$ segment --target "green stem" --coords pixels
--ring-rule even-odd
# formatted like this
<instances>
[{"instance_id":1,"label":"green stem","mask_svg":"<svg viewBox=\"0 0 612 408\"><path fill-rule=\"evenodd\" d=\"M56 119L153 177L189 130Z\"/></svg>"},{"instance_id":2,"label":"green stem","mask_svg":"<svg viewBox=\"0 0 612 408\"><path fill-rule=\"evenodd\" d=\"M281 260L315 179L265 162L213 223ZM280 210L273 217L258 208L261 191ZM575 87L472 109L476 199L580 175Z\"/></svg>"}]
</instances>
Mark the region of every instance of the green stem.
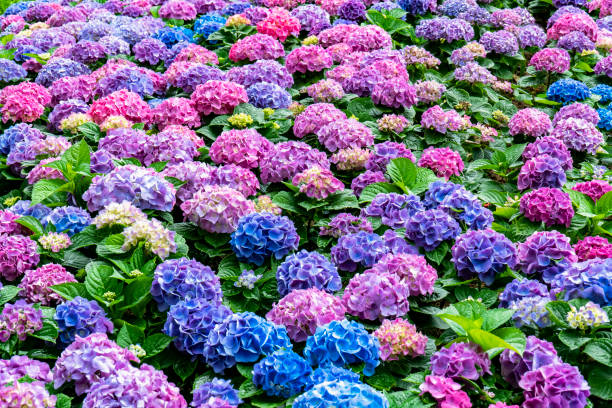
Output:
<instances>
[{"instance_id":1,"label":"green stem","mask_svg":"<svg viewBox=\"0 0 612 408\"><path fill-rule=\"evenodd\" d=\"M464 380L473 386L476 390L480 394L485 398L487 402L492 403L496 403L496 401L492 399L486 391L481 388L478 384L471 380L462 377L463 381Z\"/></svg>"}]
</instances>

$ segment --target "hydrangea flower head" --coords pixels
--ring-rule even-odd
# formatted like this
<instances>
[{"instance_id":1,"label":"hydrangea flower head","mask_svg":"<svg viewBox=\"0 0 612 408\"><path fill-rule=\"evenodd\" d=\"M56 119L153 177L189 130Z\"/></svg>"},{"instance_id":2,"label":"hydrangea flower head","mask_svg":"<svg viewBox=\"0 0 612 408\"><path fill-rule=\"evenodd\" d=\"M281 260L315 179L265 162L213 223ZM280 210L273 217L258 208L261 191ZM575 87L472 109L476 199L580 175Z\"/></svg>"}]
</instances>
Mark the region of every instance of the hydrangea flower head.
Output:
<instances>
[{"instance_id":1,"label":"hydrangea flower head","mask_svg":"<svg viewBox=\"0 0 612 408\"><path fill-rule=\"evenodd\" d=\"M457 221L441 209L432 209L415 213L406 223L406 237L414 242L417 246L422 247L427 251L431 251L441 244L443 241L456 238L460 233L461 229Z\"/></svg>"},{"instance_id":2,"label":"hydrangea flower head","mask_svg":"<svg viewBox=\"0 0 612 408\"><path fill-rule=\"evenodd\" d=\"M26 271L24 276L18 287L23 290L22 295L29 303L39 303L45 306L49 306L63 301L62 297L51 289L52 285L57 285L68 282L76 282L76 278L62 266L54 263L48 263L36 269Z\"/></svg>"},{"instance_id":3,"label":"hydrangea flower head","mask_svg":"<svg viewBox=\"0 0 612 408\"><path fill-rule=\"evenodd\" d=\"M64 345L68 345L75 341L76 337L86 337L93 333L103 333L112 332L113 328L113 324L106 316L106 314L96 301L89 301L79 296L57 306L54 318L58 325L59 339Z\"/></svg>"},{"instance_id":4,"label":"hydrangea flower head","mask_svg":"<svg viewBox=\"0 0 612 408\"><path fill-rule=\"evenodd\" d=\"M574 214L571 200L568 194L556 188L543 187L529 192L522 196L520 200L520 211L524 214L526 218L533 222L543 222L548 226L559 224L569 227Z\"/></svg>"},{"instance_id":5,"label":"hydrangea flower head","mask_svg":"<svg viewBox=\"0 0 612 408\"><path fill-rule=\"evenodd\" d=\"M303 250L287 257L278 267L276 273L279 294L286 295L292 291L298 289L317 288L332 293L337 291L342 288L340 277L334 265L329 260L319 253Z\"/></svg>"},{"instance_id":6,"label":"hydrangea flower head","mask_svg":"<svg viewBox=\"0 0 612 408\"><path fill-rule=\"evenodd\" d=\"M359 407L373 406L383 408L389 408L389 402L383 394L371 387L365 384L357 382L333 379L335 380L319 383L293 401L293 408L307 408L316 406L322 408L346 407L350 406Z\"/></svg>"},{"instance_id":7,"label":"hydrangea flower head","mask_svg":"<svg viewBox=\"0 0 612 408\"><path fill-rule=\"evenodd\" d=\"M0 342L6 343L13 334L21 341L26 340L27 336L42 329L43 325L43 318L42 311L34 308L23 300L19 300L12 304L6 304L3 309L0 315Z\"/></svg>"},{"instance_id":8,"label":"hydrangea flower head","mask_svg":"<svg viewBox=\"0 0 612 408\"><path fill-rule=\"evenodd\" d=\"M491 374L490 369L491 362L487 354L483 352L479 345L468 343L454 343L448 348L442 348L431 356L431 363L432 375L442 376L457 379L464 377L472 380L476 380L486 373Z\"/></svg>"},{"instance_id":9,"label":"hydrangea flower head","mask_svg":"<svg viewBox=\"0 0 612 408\"><path fill-rule=\"evenodd\" d=\"M299 394L309 385L312 369L306 360L291 350L278 350L263 359L253 367L253 381L255 385L263 388L267 395L274 396L279 396L286 398Z\"/></svg>"}]
</instances>

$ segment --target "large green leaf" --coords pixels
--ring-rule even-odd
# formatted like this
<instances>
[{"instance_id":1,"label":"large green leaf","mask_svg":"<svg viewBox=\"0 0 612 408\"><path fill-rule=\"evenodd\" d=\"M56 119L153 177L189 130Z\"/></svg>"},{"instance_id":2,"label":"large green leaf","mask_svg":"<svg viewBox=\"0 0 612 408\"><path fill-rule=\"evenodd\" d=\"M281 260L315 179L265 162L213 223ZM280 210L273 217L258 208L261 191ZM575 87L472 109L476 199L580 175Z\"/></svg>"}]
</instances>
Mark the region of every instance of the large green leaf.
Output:
<instances>
[{"instance_id":1,"label":"large green leaf","mask_svg":"<svg viewBox=\"0 0 612 408\"><path fill-rule=\"evenodd\" d=\"M525 346L526 340L525 334L518 329L514 328L503 328L497 330L493 333L478 329L468 331L468 336L471 341L480 345L488 353L491 358L500 353L505 349L509 349L518 353L522 354Z\"/></svg>"},{"instance_id":2,"label":"large green leaf","mask_svg":"<svg viewBox=\"0 0 612 408\"><path fill-rule=\"evenodd\" d=\"M126 322L122 327L117 336L117 344L121 347L127 348L130 344L141 344L144 338L144 332L138 327L130 324Z\"/></svg>"},{"instance_id":3,"label":"large green leaf","mask_svg":"<svg viewBox=\"0 0 612 408\"><path fill-rule=\"evenodd\" d=\"M43 325L41 329L36 332L31 334L31 336L48 342L55 343L56 339L58 335L58 326L53 318L43 318Z\"/></svg>"},{"instance_id":4,"label":"large green leaf","mask_svg":"<svg viewBox=\"0 0 612 408\"><path fill-rule=\"evenodd\" d=\"M106 292L114 292L117 296L121 290L121 286L118 280L110 278L114 274L114 270L111 266L99 261L93 261L86 265L85 272L86 270L85 286L88 292L95 298L102 300Z\"/></svg>"},{"instance_id":5,"label":"large green leaf","mask_svg":"<svg viewBox=\"0 0 612 408\"><path fill-rule=\"evenodd\" d=\"M374 183L369 185L364 188L359 197L359 202L364 203L371 202L378 194L395 193L402 193L402 190L393 184L384 182Z\"/></svg>"},{"instance_id":6,"label":"large green leaf","mask_svg":"<svg viewBox=\"0 0 612 408\"><path fill-rule=\"evenodd\" d=\"M51 290L57 293L65 299L67 300L71 300L78 296L86 298L89 298L88 291L83 283L73 282L68 282L62 284L51 286Z\"/></svg>"},{"instance_id":7,"label":"large green leaf","mask_svg":"<svg viewBox=\"0 0 612 408\"><path fill-rule=\"evenodd\" d=\"M588 381L590 388L591 394L604 400L612 401L612 371L608 367L598 366L589 372L588 377Z\"/></svg>"},{"instance_id":8,"label":"large green leaf","mask_svg":"<svg viewBox=\"0 0 612 408\"><path fill-rule=\"evenodd\" d=\"M566 321L567 315L571 309L569 303L562 301L552 301L545 306L549 313L550 318L559 326L565 328L570 328Z\"/></svg>"},{"instance_id":9,"label":"large green leaf","mask_svg":"<svg viewBox=\"0 0 612 408\"><path fill-rule=\"evenodd\" d=\"M164 350L171 342L173 338L161 333L157 333L147 337L143 342L142 346L147 354L146 358L154 356L158 354Z\"/></svg>"},{"instance_id":10,"label":"large green leaf","mask_svg":"<svg viewBox=\"0 0 612 408\"><path fill-rule=\"evenodd\" d=\"M602 214L606 215L612 212L612 191L609 191L597 200L595 207L595 209L598 214Z\"/></svg>"},{"instance_id":11,"label":"large green leaf","mask_svg":"<svg viewBox=\"0 0 612 408\"><path fill-rule=\"evenodd\" d=\"M392 181L397 184L408 188L415 184L416 179L417 169L414 163L410 159L406 158L398 158L391 160L387 167L387 172Z\"/></svg>"},{"instance_id":12,"label":"large green leaf","mask_svg":"<svg viewBox=\"0 0 612 408\"><path fill-rule=\"evenodd\" d=\"M15 286L7 285L1 288L0 291L0 306L5 304L9 302L16 297L21 290L21 289Z\"/></svg>"},{"instance_id":13,"label":"large green leaf","mask_svg":"<svg viewBox=\"0 0 612 408\"><path fill-rule=\"evenodd\" d=\"M31 231L36 235L42 235L44 232L44 228L39 220L31 216L22 216L16 220L17 223L27 228Z\"/></svg>"},{"instance_id":14,"label":"large green leaf","mask_svg":"<svg viewBox=\"0 0 612 408\"><path fill-rule=\"evenodd\" d=\"M560 332L558 336L560 341L564 343L570 350L574 350L578 349L590 341L591 341L591 337L586 337L582 334L574 330L565 330Z\"/></svg>"},{"instance_id":15,"label":"large green leaf","mask_svg":"<svg viewBox=\"0 0 612 408\"><path fill-rule=\"evenodd\" d=\"M482 329L488 331L493 330L501 326L511 319L515 311L501 308L486 310L483 314L483 322Z\"/></svg>"},{"instance_id":16,"label":"large green leaf","mask_svg":"<svg viewBox=\"0 0 612 408\"><path fill-rule=\"evenodd\" d=\"M584 350L584 352L596 361L600 363L609 367L612 367L612 339L595 339L587 344Z\"/></svg>"},{"instance_id":17,"label":"large green leaf","mask_svg":"<svg viewBox=\"0 0 612 408\"><path fill-rule=\"evenodd\" d=\"M147 276L141 276L125 287L123 291L124 299L122 304L119 310L125 310L139 306L147 301L150 297L150 291L152 280L152 278Z\"/></svg>"},{"instance_id":18,"label":"large green leaf","mask_svg":"<svg viewBox=\"0 0 612 408\"><path fill-rule=\"evenodd\" d=\"M42 202L49 197L60 190L66 183L64 180L58 179L44 179L39 181L34 184L32 191L32 197L31 204L33 205Z\"/></svg>"}]
</instances>

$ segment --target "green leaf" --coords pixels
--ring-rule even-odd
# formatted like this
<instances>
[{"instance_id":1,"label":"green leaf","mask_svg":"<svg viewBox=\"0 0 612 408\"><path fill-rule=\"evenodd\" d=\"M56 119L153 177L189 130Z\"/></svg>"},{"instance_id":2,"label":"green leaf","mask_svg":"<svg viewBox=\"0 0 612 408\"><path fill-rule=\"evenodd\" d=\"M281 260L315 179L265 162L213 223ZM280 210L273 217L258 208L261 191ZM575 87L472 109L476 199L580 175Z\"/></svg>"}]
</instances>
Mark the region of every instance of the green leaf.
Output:
<instances>
[{"instance_id":1,"label":"green leaf","mask_svg":"<svg viewBox=\"0 0 612 408\"><path fill-rule=\"evenodd\" d=\"M218 270L217 276L221 279L226 280L236 280L240 276L241 272L239 263L235 255L233 254L222 259L219 265Z\"/></svg>"},{"instance_id":2,"label":"green leaf","mask_svg":"<svg viewBox=\"0 0 612 408\"><path fill-rule=\"evenodd\" d=\"M149 167L153 169L157 172L159 172L163 171L167 164L167 161L163 161L159 162L156 162L151 164Z\"/></svg>"},{"instance_id":3,"label":"green leaf","mask_svg":"<svg viewBox=\"0 0 612 408\"><path fill-rule=\"evenodd\" d=\"M588 375L588 382L591 389L591 394L604 400L612 400L612 372L609 368L598 366L591 370Z\"/></svg>"},{"instance_id":4,"label":"green leaf","mask_svg":"<svg viewBox=\"0 0 612 408\"><path fill-rule=\"evenodd\" d=\"M51 290L57 293L65 299L67 300L71 300L78 296L85 298L89 298L88 291L83 283L73 282L68 282L62 284L51 286Z\"/></svg>"},{"instance_id":5,"label":"green leaf","mask_svg":"<svg viewBox=\"0 0 612 408\"><path fill-rule=\"evenodd\" d=\"M603 196L598 199L595 205L595 210L598 214L602 214L606 215L611 212L612 212L612 191L606 192Z\"/></svg>"},{"instance_id":6,"label":"green leaf","mask_svg":"<svg viewBox=\"0 0 612 408\"><path fill-rule=\"evenodd\" d=\"M86 140L81 140L80 142L71 146L62 156L62 160L70 164L75 171L89 173L90 169L90 150L89 145L84 141Z\"/></svg>"},{"instance_id":7,"label":"green leaf","mask_svg":"<svg viewBox=\"0 0 612 408\"><path fill-rule=\"evenodd\" d=\"M511 344L518 353L522 355L525 349L526 345L526 335L520 329L513 327L506 327L497 329L492 332L495 335L499 337L509 344Z\"/></svg>"},{"instance_id":8,"label":"green leaf","mask_svg":"<svg viewBox=\"0 0 612 408\"><path fill-rule=\"evenodd\" d=\"M589 337L585 337L577 331L573 330L566 330L561 332L560 332L558 336L560 341L564 343L571 350L576 350L583 346L583 345L587 343L592 339Z\"/></svg>"},{"instance_id":9,"label":"green leaf","mask_svg":"<svg viewBox=\"0 0 612 408\"><path fill-rule=\"evenodd\" d=\"M612 339L595 339L587 344L587 345L583 351L597 362L612 368Z\"/></svg>"},{"instance_id":10,"label":"green leaf","mask_svg":"<svg viewBox=\"0 0 612 408\"><path fill-rule=\"evenodd\" d=\"M64 266L71 267L76 269L80 269L86 266L92 259L84 255L79 252L72 250L68 250L63 253L62 263Z\"/></svg>"},{"instance_id":11,"label":"green leaf","mask_svg":"<svg viewBox=\"0 0 612 408\"><path fill-rule=\"evenodd\" d=\"M546 309L548 310L550 318L559 326L566 328L570 328L566 321L567 315L571 309L569 303L562 301L552 301L546 304Z\"/></svg>"},{"instance_id":12,"label":"green leaf","mask_svg":"<svg viewBox=\"0 0 612 408\"><path fill-rule=\"evenodd\" d=\"M31 336L42 340L50 342L55 343L56 339L58 335L58 328L56 323L53 318L43 318L43 324L42 328L38 331L31 334Z\"/></svg>"},{"instance_id":13,"label":"green leaf","mask_svg":"<svg viewBox=\"0 0 612 408\"><path fill-rule=\"evenodd\" d=\"M299 207L298 207L297 203L294 197L290 192L286 191L282 191L272 196L272 201L282 209L291 212L297 213L301 213L304 211Z\"/></svg>"},{"instance_id":14,"label":"green leaf","mask_svg":"<svg viewBox=\"0 0 612 408\"><path fill-rule=\"evenodd\" d=\"M94 143L98 143L101 137L102 137L102 133L98 125L92 122L88 122L81 125L77 128L79 133L83 134L86 139Z\"/></svg>"},{"instance_id":15,"label":"green leaf","mask_svg":"<svg viewBox=\"0 0 612 408\"><path fill-rule=\"evenodd\" d=\"M416 170L416 178L414 182L410 187L410 189L413 194L420 194L428 190L430 184L436 181L440 180L433 171L427 168L417 167Z\"/></svg>"},{"instance_id":16,"label":"green leaf","mask_svg":"<svg viewBox=\"0 0 612 408\"><path fill-rule=\"evenodd\" d=\"M121 347L126 348L132 344L141 344L144 338L144 334L143 330L138 327L133 325L126 322L122 327L117 336L117 344Z\"/></svg>"},{"instance_id":17,"label":"green leaf","mask_svg":"<svg viewBox=\"0 0 612 408\"><path fill-rule=\"evenodd\" d=\"M118 295L121 288L119 282L111 277L114 273L114 269L108 265L98 261L88 263L85 269L86 273L85 284L86 289L91 295L99 300L103 299L103 295L107 292L111 291Z\"/></svg>"},{"instance_id":18,"label":"green leaf","mask_svg":"<svg viewBox=\"0 0 612 408\"><path fill-rule=\"evenodd\" d=\"M56 179L43 179L34 184L32 191L32 196L31 205L42 203L46 199L55 193L66 184L66 180Z\"/></svg>"},{"instance_id":19,"label":"green leaf","mask_svg":"<svg viewBox=\"0 0 612 408\"><path fill-rule=\"evenodd\" d=\"M368 121L372 121L374 117L378 116L383 112L376 108L370 97L360 97L351 100L348 104L347 109L349 112L363 122Z\"/></svg>"},{"instance_id":20,"label":"green leaf","mask_svg":"<svg viewBox=\"0 0 612 408\"><path fill-rule=\"evenodd\" d=\"M198 361L192 361L188 359L180 359L175 361L173 365L174 372L184 381L194 373L197 366Z\"/></svg>"},{"instance_id":21,"label":"green leaf","mask_svg":"<svg viewBox=\"0 0 612 408\"><path fill-rule=\"evenodd\" d=\"M378 194L395 193L402 193L401 189L393 184L384 182L374 183L369 185L364 188L359 197L359 201L362 203L371 202Z\"/></svg>"},{"instance_id":22,"label":"green leaf","mask_svg":"<svg viewBox=\"0 0 612 408\"><path fill-rule=\"evenodd\" d=\"M56 395L56 403L55 407L58 408L71 408L72 406L72 400L73 398L66 395L62 393Z\"/></svg>"},{"instance_id":23,"label":"green leaf","mask_svg":"<svg viewBox=\"0 0 612 408\"><path fill-rule=\"evenodd\" d=\"M251 380L252 380L253 376L253 366L249 365L241 364L237 364L236 369L237 367L238 372L245 378Z\"/></svg>"},{"instance_id":24,"label":"green leaf","mask_svg":"<svg viewBox=\"0 0 612 408\"><path fill-rule=\"evenodd\" d=\"M358 209L359 205L357 199L352 190L346 188L345 190L335 193L326 198L327 205L326 206L326 210L330 211L334 211L341 210L349 208L354 208Z\"/></svg>"},{"instance_id":25,"label":"green leaf","mask_svg":"<svg viewBox=\"0 0 612 408\"><path fill-rule=\"evenodd\" d=\"M2 287L0 291L0 306L5 304L9 302L16 297L21 290L21 289L15 286L7 285Z\"/></svg>"},{"instance_id":26,"label":"green leaf","mask_svg":"<svg viewBox=\"0 0 612 408\"><path fill-rule=\"evenodd\" d=\"M437 315L437 316L445 321L451 328L456 333L461 336L465 336L469 330L480 329L482 325L482 321L480 319L476 320L471 319L463 316L446 313L442 313Z\"/></svg>"},{"instance_id":27,"label":"green leaf","mask_svg":"<svg viewBox=\"0 0 612 408\"><path fill-rule=\"evenodd\" d=\"M468 330L468 336L471 341L480 345L485 352L486 350L491 358L500 353L505 349L509 349L518 353L523 354L511 344L500 337L492 333L479 329ZM523 335L523 339L525 339L524 334L518 330ZM513 329L512 327L507 329Z\"/></svg>"},{"instance_id":28,"label":"green leaf","mask_svg":"<svg viewBox=\"0 0 612 408\"><path fill-rule=\"evenodd\" d=\"M239 388L239 398L244 399L257 395L262 394L263 390L257 388L254 384L251 379L248 379L243 382Z\"/></svg>"},{"instance_id":29,"label":"green leaf","mask_svg":"<svg viewBox=\"0 0 612 408\"><path fill-rule=\"evenodd\" d=\"M97 254L103 257L111 258L118 254L122 254L126 252L122 248L124 241L124 236L121 234L114 234L104 239L97 247L96 250Z\"/></svg>"},{"instance_id":30,"label":"green leaf","mask_svg":"<svg viewBox=\"0 0 612 408\"><path fill-rule=\"evenodd\" d=\"M387 167L387 172L392 181L402 186L409 187L415 184L416 178L416 166L410 159L406 158L398 158L391 160Z\"/></svg>"},{"instance_id":31,"label":"green leaf","mask_svg":"<svg viewBox=\"0 0 612 408\"><path fill-rule=\"evenodd\" d=\"M515 311L501 308L496 309L486 310L483 314L483 322L482 329L488 331L493 330L501 326L511 319Z\"/></svg>"},{"instance_id":32,"label":"green leaf","mask_svg":"<svg viewBox=\"0 0 612 408\"><path fill-rule=\"evenodd\" d=\"M39 220L31 216L22 216L15 221L15 222L27 228L31 231L36 235L40 235L44 234L44 229L42 225Z\"/></svg>"},{"instance_id":33,"label":"green leaf","mask_svg":"<svg viewBox=\"0 0 612 408\"><path fill-rule=\"evenodd\" d=\"M446 256L449 251L449 246L447 242L443 242L433 250L425 253L426 258L437 265L440 265Z\"/></svg>"},{"instance_id":34,"label":"green leaf","mask_svg":"<svg viewBox=\"0 0 612 408\"><path fill-rule=\"evenodd\" d=\"M394 376L388 372L378 370L374 375L365 378L365 382L375 388L380 390L384 390L388 391L392 389L396 384L396 380Z\"/></svg>"},{"instance_id":35,"label":"green leaf","mask_svg":"<svg viewBox=\"0 0 612 408\"><path fill-rule=\"evenodd\" d=\"M568 193L574 205L577 209L577 213L587 217L591 217L595 215L595 206L591 198L584 194L580 192L569 189L564 190Z\"/></svg>"},{"instance_id":36,"label":"green leaf","mask_svg":"<svg viewBox=\"0 0 612 408\"><path fill-rule=\"evenodd\" d=\"M141 276L125 287L123 291L124 299L120 308L121 311L139 306L147 301L150 297L150 290L152 281L152 277Z\"/></svg>"},{"instance_id":37,"label":"green leaf","mask_svg":"<svg viewBox=\"0 0 612 408\"><path fill-rule=\"evenodd\" d=\"M172 340L172 338L162 333L157 333L145 338L145 339L142 345L147 354L147 358L154 356L158 354L168 347Z\"/></svg>"},{"instance_id":38,"label":"green leaf","mask_svg":"<svg viewBox=\"0 0 612 408\"><path fill-rule=\"evenodd\" d=\"M506 160L507 164L511 164L518 160L521 156L526 146L526 144L513 144L504 151L506 158Z\"/></svg>"},{"instance_id":39,"label":"green leaf","mask_svg":"<svg viewBox=\"0 0 612 408\"><path fill-rule=\"evenodd\" d=\"M71 247L73 249L77 249L97 244L103 240L104 236L103 232L97 229L94 225L88 226L80 232L71 237L72 244Z\"/></svg>"},{"instance_id":40,"label":"green leaf","mask_svg":"<svg viewBox=\"0 0 612 408\"><path fill-rule=\"evenodd\" d=\"M389 408L428 408L436 405L433 403L427 403L423 402L418 394L412 391L404 391L399 391L385 394L389 402Z\"/></svg>"}]
</instances>

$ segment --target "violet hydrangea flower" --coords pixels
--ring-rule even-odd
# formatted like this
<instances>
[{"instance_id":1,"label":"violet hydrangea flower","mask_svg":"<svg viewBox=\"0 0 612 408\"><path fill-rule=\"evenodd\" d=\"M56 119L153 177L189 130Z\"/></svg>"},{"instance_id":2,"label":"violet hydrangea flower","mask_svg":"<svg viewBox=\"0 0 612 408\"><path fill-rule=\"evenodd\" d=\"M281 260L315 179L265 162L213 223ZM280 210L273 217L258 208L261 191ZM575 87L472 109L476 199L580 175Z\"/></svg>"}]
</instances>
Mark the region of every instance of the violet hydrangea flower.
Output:
<instances>
[{"instance_id":1,"label":"violet hydrangea flower","mask_svg":"<svg viewBox=\"0 0 612 408\"><path fill-rule=\"evenodd\" d=\"M303 250L287 257L277 268L276 275L279 295L285 296L293 290L300 289L316 288L331 293L335 292L343 287L335 265L322 255L316 252L310 252Z\"/></svg>"},{"instance_id":2,"label":"violet hydrangea flower","mask_svg":"<svg viewBox=\"0 0 612 408\"><path fill-rule=\"evenodd\" d=\"M454 343L448 348L442 348L431 356L431 363L432 375L439 375L455 379L459 379L462 377L473 380L476 380L486 373L491 374L490 368L491 362L487 354L483 352L480 346L470 343Z\"/></svg>"},{"instance_id":3,"label":"violet hydrangea flower","mask_svg":"<svg viewBox=\"0 0 612 408\"><path fill-rule=\"evenodd\" d=\"M522 196L520 200L520 211L524 214L526 218L533 222L543 222L548 226L559 224L569 227L574 214L571 200L568 194L556 188L543 187L529 192Z\"/></svg>"},{"instance_id":4,"label":"violet hydrangea flower","mask_svg":"<svg viewBox=\"0 0 612 408\"><path fill-rule=\"evenodd\" d=\"M106 316L106 314L96 301L89 301L79 296L57 306L54 318L58 326L59 340L63 345L68 345L75 341L75 338L88 336L93 333L103 333L112 332L113 328L113 324Z\"/></svg>"}]
</instances>

